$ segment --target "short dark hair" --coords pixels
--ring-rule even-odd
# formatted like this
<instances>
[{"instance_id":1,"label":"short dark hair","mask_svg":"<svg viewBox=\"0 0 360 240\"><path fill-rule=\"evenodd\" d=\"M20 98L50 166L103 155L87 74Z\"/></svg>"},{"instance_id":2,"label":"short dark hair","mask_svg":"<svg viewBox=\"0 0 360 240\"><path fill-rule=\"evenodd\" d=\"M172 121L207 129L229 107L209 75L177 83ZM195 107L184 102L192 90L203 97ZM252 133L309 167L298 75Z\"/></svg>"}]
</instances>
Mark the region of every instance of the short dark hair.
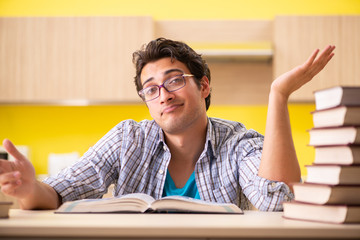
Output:
<instances>
[{"instance_id":1,"label":"short dark hair","mask_svg":"<svg viewBox=\"0 0 360 240\"><path fill-rule=\"evenodd\" d=\"M140 76L143 68L146 64L166 57L170 57L179 61L186 65L187 67L194 76L196 84L200 89L201 85L201 80L204 75L209 79L209 85L211 80L210 71L205 60L197 53L190 47L186 44L182 42L163 38L158 38L151 41L147 44L143 45L141 49L133 53L133 62L135 65L136 71L136 75L134 78L137 91L141 91L142 87ZM206 109L207 111L210 105L210 100L211 94L205 99Z\"/></svg>"}]
</instances>

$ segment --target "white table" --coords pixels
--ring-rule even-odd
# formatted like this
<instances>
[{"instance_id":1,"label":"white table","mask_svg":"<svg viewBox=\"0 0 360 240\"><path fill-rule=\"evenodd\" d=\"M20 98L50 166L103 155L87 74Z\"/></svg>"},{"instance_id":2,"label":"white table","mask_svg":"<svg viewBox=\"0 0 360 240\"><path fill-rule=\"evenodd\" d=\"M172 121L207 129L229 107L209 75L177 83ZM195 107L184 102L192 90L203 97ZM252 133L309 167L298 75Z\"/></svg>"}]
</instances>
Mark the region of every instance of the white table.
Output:
<instances>
[{"instance_id":1,"label":"white table","mask_svg":"<svg viewBox=\"0 0 360 240\"><path fill-rule=\"evenodd\" d=\"M264 239L268 238L279 239L288 239L292 238L305 239L317 239L321 238L332 239L360 239L360 224L340 225L291 220L282 218L282 212L271 212L245 211L245 215L203 214L55 214L51 211L27 211L15 209L10 209L10 219L0 219L0 238L23 239L37 239L41 237L49 239L104 239L133 238L142 239L146 238L217 239L233 238L238 239Z\"/></svg>"}]
</instances>

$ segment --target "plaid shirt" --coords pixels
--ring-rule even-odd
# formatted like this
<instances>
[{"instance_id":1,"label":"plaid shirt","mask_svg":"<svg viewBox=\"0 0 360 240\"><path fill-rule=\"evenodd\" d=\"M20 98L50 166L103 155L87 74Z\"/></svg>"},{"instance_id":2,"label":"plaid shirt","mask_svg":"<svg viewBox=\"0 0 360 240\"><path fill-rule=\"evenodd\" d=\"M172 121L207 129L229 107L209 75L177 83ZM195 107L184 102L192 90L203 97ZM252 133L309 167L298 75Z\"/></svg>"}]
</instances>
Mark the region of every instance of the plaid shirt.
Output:
<instances>
[{"instance_id":1,"label":"plaid shirt","mask_svg":"<svg viewBox=\"0 0 360 240\"><path fill-rule=\"evenodd\" d=\"M159 126L153 121L146 120L139 122L127 120L120 123L111 130L82 156L80 160L72 166L61 171L58 175L47 178L43 181L53 187L62 197L63 201L67 201L86 198L99 198L106 193L110 184L115 184L113 196L119 196L131 193L142 192L150 195L157 199L161 198L168 166L171 156L169 149L165 142L163 132ZM200 196L202 200L225 203L233 203L244 209L249 209L253 204L258 210L269 211L277 211L282 210L282 202L291 200L293 196L288 186L282 182L271 181L257 176L260 163L264 136L253 130L248 130L240 123L214 118L208 118L208 124L206 141L204 149L195 166L195 177Z\"/></svg>"}]
</instances>

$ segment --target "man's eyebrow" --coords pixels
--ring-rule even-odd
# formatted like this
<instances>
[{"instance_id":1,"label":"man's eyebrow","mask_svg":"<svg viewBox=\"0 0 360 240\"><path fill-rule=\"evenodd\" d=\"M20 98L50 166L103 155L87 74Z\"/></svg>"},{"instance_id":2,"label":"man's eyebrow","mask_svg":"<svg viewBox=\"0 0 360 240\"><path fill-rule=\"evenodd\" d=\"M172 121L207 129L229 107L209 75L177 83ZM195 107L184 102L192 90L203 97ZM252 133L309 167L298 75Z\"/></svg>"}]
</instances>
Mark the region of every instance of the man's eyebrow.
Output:
<instances>
[{"instance_id":1,"label":"man's eyebrow","mask_svg":"<svg viewBox=\"0 0 360 240\"><path fill-rule=\"evenodd\" d=\"M164 75L171 74L169 73L175 72L179 72L184 73L184 71L180 69L170 69L166 71L165 71Z\"/></svg>"},{"instance_id":2,"label":"man's eyebrow","mask_svg":"<svg viewBox=\"0 0 360 240\"><path fill-rule=\"evenodd\" d=\"M184 73L184 71L180 69L168 69L170 70L166 70L163 75L164 75L164 76L173 72L177 72ZM155 78L151 77L145 81L142 85L143 86L148 82L153 80Z\"/></svg>"}]
</instances>

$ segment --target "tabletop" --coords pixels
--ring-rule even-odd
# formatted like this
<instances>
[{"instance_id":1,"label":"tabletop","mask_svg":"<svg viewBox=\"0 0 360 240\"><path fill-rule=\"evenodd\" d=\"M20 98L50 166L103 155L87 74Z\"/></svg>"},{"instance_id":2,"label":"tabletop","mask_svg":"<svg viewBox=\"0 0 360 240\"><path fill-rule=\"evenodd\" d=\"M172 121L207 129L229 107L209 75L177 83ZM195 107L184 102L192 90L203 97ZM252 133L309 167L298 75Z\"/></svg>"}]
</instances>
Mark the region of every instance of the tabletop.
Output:
<instances>
[{"instance_id":1,"label":"tabletop","mask_svg":"<svg viewBox=\"0 0 360 240\"><path fill-rule=\"evenodd\" d=\"M244 211L244 215L232 214L56 214L52 211L35 211L11 209L9 218L0 220L0 238L14 238L20 239L33 238L54 238L59 239L64 238L71 239L99 238L97 239L132 238L184 238L223 239L230 238L234 239L255 238L261 239L272 238L284 239L288 238L309 239L323 238L332 239L360 239L360 224L331 224L284 219L281 212Z\"/></svg>"}]
</instances>

